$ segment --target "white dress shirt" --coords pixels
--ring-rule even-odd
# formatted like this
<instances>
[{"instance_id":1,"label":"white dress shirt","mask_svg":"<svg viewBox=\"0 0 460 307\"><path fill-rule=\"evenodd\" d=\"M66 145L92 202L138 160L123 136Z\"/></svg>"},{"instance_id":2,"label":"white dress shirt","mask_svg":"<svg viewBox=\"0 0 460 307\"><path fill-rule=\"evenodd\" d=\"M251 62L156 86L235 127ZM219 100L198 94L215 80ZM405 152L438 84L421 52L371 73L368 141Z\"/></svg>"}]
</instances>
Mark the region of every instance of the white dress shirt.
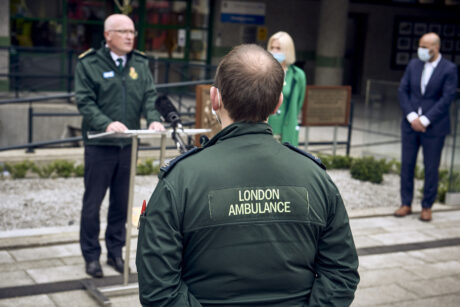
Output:
<instances>
[{"instance_id":1,"label":"white dress shirt","mask_svg":"<svg viewBox=\"0 0 460 307\"><path fill-rule=\"evenodd\" d=\"M116 65L117 67L118 65L117 59L122 59L122 66L124 67L126 63L127 59L127 56L126 55L122 56L118 56L118 55L111 51L110 50L110 54L112 58Z\"/></svg>"},{"instance_id":2,"label":"white dress shirt","mask_svg":"<svg viewBox=\"0 0 460 307\"><path fill-rule=\"evenodd\" d=\"M421 85L421 91L422 95L424 95L426 88L427 85L432 75L434 70L437 67L442 57L440 53L438 57L435 61L431 62L427 62L424 64L424 68L422 73L421 82L420 87ZM423 111L420 106L418 110L418 114L414 112L409 113L406 117L409 122L411 122L416 119L420 117L420 120L423 126L426 127L430 124L430 121L426 116L422 115Z\"/></svg>"}]
</instances>

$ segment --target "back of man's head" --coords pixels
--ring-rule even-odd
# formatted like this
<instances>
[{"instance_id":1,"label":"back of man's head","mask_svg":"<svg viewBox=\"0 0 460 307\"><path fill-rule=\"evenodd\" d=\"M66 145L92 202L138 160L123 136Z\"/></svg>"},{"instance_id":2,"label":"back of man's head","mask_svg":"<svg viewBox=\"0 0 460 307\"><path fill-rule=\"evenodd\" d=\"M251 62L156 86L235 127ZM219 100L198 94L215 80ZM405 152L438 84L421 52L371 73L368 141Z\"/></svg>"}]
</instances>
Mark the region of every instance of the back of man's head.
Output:
<instances>
[{"instance_id":1,"label":"back of man's head","mask_svg":"<svg viewBox=\"0 0 460 307\"><path fill-rule=\"evenodd\" d=\"M245 45L240 45L232 49L221 61L217 69L215 80L215 85L219 90L221 94L224 106L232 120L236 122L258 122L265 121L268 117L275 109L279 100L282 91L284 80L284 72L278 61L274 59L272 55L262 48L256 45L250 44Z\"/></svg>"}]
</instances>

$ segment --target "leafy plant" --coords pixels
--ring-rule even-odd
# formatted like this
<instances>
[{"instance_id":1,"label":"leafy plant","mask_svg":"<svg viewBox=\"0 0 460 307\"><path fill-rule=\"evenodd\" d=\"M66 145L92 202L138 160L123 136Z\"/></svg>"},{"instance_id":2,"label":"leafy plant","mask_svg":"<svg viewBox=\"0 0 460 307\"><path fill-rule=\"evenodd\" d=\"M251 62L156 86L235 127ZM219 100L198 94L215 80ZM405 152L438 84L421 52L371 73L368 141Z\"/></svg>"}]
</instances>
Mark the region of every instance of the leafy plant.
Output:
<instances>
[{"instance_id":1,"label":"leafy plant","mask_svg":"<svg viewBox=\"0 0 460 307\"><path fill-rule=\"evenodd\" d=\"M332 162L331 162L333 170L334 169L349 169L351 166L353 160L354 159L348 156L340 156L336 155L338 156L332 156Z\"/></svg>"},{"instance_id":2,"label":"leafy plant","mask_svg":"<svg viewBox=\"0 0 460 307\"><path fill-rule=\"evenodd\" d=\"M373 183L381 183L383 180L383 172L384 168L381 161L377 161L372 157L365 157L363 158L354 159L351 166L350 170L352 178L364 181L369 181Z\"/></svg>"},{"instance_id":3,"label":"leafy plant","mask_svg":"<svg viewBox=\"0 0 460 307\"><path fill-rule=\"evenodd\" d=\"M7 171L11 174L12 178L16 179L19 178L25 178L27 171L33 168L35 164L28 160L27 160L20 162L11 164L6 162L5 166Z\"/></svg>"},{"instance_id":4,"label":"leafy plant","mask_svg":"<svg viewBox=\"0 0 460 307\"><path fill-rule=\"evenodd\" d=\"M149 175L154 174L154 170L153 159L148 159L143 162L139 161L137 166L136 173L138 175Z\"/></svg>"},{"instance_id":5,"label":"leafy plant","mask_svg":"<svg viewBox=\"0 0 460 307\"><path fill-rule=\"evenodd\" d=\"M83 177L84 175L84 165L82 164L78 164L80 165L76 165L74 169L74 173L76 177Z\"/></svg>"},{"instance_id":6,"label":"leafy plant","mask_svg":"<svg viewBox=\"0 0 460 307\"><path fill-rule=\"evenodd\" d=\"M321 162L325 165L327 169L331 169L332 167L332 156L321 154L317 154L318 158L320 158Z\"/></svg>"},{"instance_id":7,"label":"leafy plant","mask_svg":"<svg viewBox=\"0 0 460 307\"><path fill-rule=\"evenodd\" d=\"M37 174L41 178L47 178L51 177L51 176L54 171L54 167L52 164L48 164L48 165L39 166L35 165L32 167L32 171Z\"/></svg>"},{"instance_id":8,"label":"leafy plant","mask_svg":"<svg viewBox=\"0 0 460 307\"><path fill-rule=\"evenodd\" d=\"M67 178L71 176L74 171L74 163L73 161L61 160L55 160L51 165L54 169L58 177L62 177Z\"/></svg>"}]
</instances>

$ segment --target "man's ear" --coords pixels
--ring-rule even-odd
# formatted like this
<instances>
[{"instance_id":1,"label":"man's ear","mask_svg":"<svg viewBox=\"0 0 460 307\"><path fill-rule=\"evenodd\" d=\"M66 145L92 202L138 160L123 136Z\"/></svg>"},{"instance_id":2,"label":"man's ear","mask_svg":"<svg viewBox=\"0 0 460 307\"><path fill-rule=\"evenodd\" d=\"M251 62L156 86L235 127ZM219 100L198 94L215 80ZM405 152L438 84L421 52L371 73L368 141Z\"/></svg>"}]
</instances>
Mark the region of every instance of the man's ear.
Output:
<instances>
[{"instance_id":1,"label":"man's ear","mask_svg":"<svg viewBox=\"0 0 460 307\"><path fill-rule=\"evenodd\" d=\"M218 91L216 87L212 86L210 89L210 99L212 107L213 110L216 111L219 109L220 105Z\"/></svg>"},{"instance_id":2,"label":"man's ear","mask_svg":"<svg viewBox=\"0 0 460 307\"><path fill-rule=\"evenodd\" d=\"M282 104L283 100L283 93L281 93L279 99L279 100L274 110L271 114L275 114L278 110Z\"/></svg>"}]
</instances>

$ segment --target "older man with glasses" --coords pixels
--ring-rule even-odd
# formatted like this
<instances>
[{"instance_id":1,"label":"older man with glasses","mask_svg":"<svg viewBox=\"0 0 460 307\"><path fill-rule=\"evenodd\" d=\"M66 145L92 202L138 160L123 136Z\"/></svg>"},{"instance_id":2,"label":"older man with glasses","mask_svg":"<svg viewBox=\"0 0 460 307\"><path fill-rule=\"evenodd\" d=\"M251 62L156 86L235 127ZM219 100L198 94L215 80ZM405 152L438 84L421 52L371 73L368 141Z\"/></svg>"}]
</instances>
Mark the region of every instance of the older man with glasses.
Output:
<instances>
[{"instance_id":1,"label":"older man with glasses","mask_svg":"<svg viewBox=\"0 0 460 307\"><path fill-rule=\"evenodd\" d=\"M82 131L85 147L85 170L84 179L85 189L81 216L80 235L80 245L86 265L86 273L93 277L103 277L103 273L99 260L101 249L99 242L101 204L108 188L110 188L109 205L105 235L107 251L107 264L122 274L124 265L122 257L122 249L125 243L125 225L127 217L127 211L131 149L131 139L120 138L88 139L87 132L92 131L97 132L108 131L120 132L130 129L139 129L141 114L147 119L149 130L165 130L160 121L160 115L155 108L155 100L157 95L146 57L140 52L133 49L136 33L132 19L124 15L114 14L105 19L104 32L105 41L99 50L90 49L79 56L75 74L75 89L77 105L82 117Z\"/></svg>"}]
</instances>

